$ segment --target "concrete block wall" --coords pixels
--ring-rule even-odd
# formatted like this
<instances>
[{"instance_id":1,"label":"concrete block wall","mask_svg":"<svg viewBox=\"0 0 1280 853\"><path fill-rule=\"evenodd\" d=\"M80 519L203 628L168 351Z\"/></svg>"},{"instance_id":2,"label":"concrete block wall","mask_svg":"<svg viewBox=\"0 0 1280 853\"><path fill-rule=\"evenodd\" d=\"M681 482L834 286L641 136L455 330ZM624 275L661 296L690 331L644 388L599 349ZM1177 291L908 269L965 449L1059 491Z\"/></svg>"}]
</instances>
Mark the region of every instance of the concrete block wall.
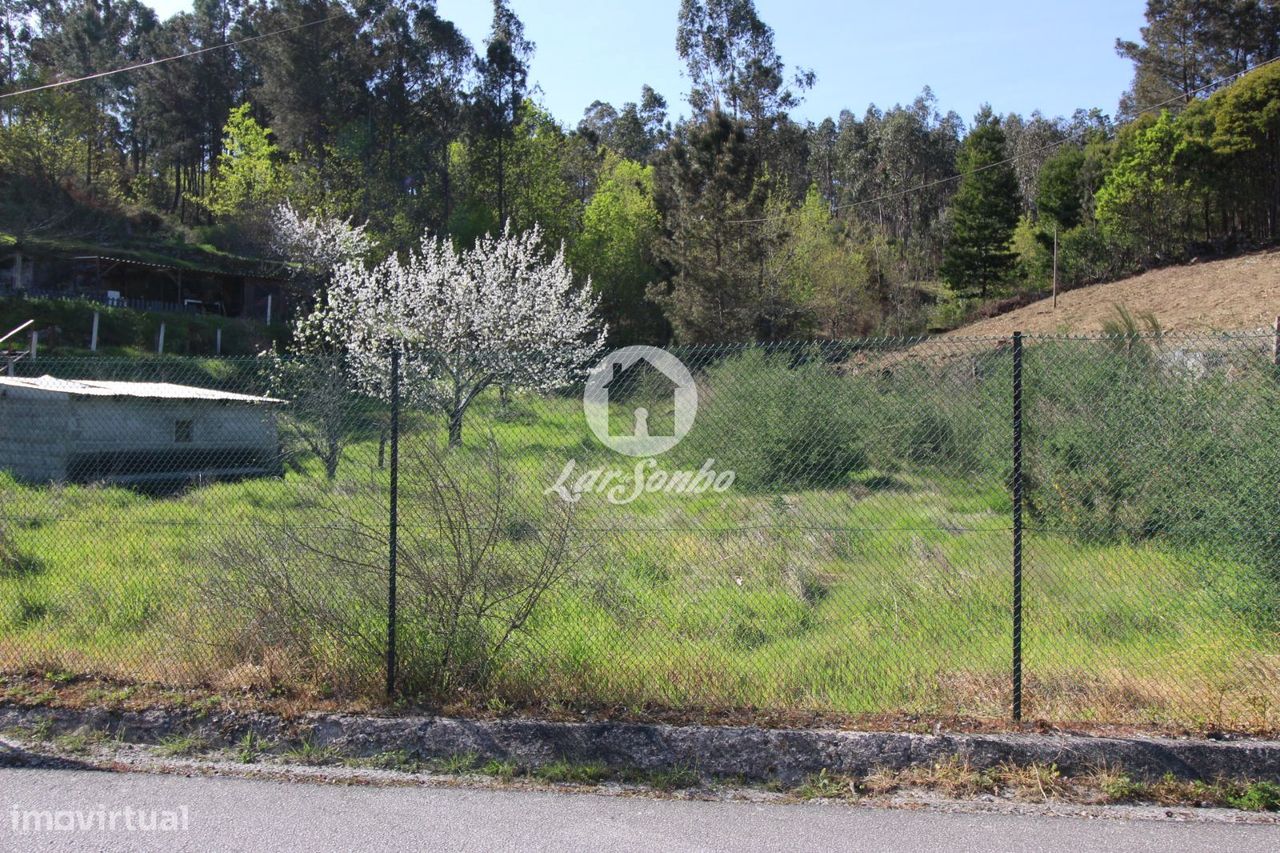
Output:
<instances>
[{"instance_id":1,"label":"concrete block wall","mask_svg":"<svg viewBox=\"0 0 1280 853\"><path fill-rule=\"evenodd\" d=\"M65 480L68 466L77 455L137 451L189 451L235 449L258 449L269 459L279 452L275 407L215 401L132 398L74 397L32 389L5 389L0 392L0 467L22 481L36 483ZM179 420L191 421L191 442L176 441L176 427Z\"/></svg>"},{"instance_id":2,"label":"concrete block wall","mask_svg":"<svg viewBox=\"0 0 1280 853\"><path fill-rule=\"evenodd\" d=\"M274 452L277 448L275 413L267 406L210 401L137 398L76 398L71 401L70 442L76 452L89 453L135 450L260 448ZM191 442L178 443L175 439L176 425L179 420L192 421Z\"/></svg>"},{"instance_id":3,"label":"concrete block wall","mask_svg":"<svg viewBox=\"0 0 1280 853\"><path fill-rule=\"evenodd\" d=\"M68 398L51 395L30 395L7 390L0 393L0 469L8 470L19 480L37 483L61 480L65 477L68 455L68 430L71 414Z\"/></svg>"}]
</instances>

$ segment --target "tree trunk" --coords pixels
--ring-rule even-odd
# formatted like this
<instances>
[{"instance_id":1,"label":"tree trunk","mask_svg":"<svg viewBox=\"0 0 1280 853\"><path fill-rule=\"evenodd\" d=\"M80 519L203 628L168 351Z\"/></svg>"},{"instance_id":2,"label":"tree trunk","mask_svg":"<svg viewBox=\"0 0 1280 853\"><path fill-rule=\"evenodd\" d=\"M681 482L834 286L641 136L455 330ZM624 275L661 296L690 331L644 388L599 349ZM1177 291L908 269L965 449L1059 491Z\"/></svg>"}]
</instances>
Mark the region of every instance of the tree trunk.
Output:
<instances>
[{"instance_id":1,"label":"tree trunk","mask_svg":"<svg viewBox=\"0 0 1280 853\"><path fill-rule=\"evenodd\" d=\"M451 414L449 420L449 447L462 447L462 432L463 412L463 408L455 408Z\"/></svg>"},{"instance_id":2,"label":"tree trunk","mask_svg":"<svg viewBox=\"0 0 1280 853\"><path fill-rule=\"evenodd\" d=\"M503 141L500 134L497 141L497 188L498 200L499 228L505 228L506 220L505 171Z\"/></svg>"}]
</instances>

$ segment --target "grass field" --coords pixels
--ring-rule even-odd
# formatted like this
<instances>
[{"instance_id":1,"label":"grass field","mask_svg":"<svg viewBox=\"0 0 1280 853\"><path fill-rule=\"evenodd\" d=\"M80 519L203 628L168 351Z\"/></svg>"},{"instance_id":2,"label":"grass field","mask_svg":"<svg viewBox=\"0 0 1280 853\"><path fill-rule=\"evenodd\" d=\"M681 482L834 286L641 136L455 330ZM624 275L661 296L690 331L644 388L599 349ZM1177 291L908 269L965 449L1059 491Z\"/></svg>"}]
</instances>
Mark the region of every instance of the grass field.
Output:
<instances>
[{"instance_id":1,"label":"grass field","mask_svg":"<svg viewBox=\"0 0 1280 853\"><path fill-rule=\"evenodd\" d=\"M584 557L547 594L481 681L467 685L499 706L528 704L824 711L848 714L895 712L1004 716L1010 699L1011 603L1009 496L1001 478L974 471L942 473L925 465L880 465L875 461L831 484L686 495L650 494L622 507L588 495L575 508L573 545ZM369 568L342 574L296 567L283 556L301 532L333 526L336 505L344 523L382 524L386 510L376 430L367 425L353 434L334 483L327 484L316 459L297 454L283 479L215 484L165 498L94 486L25 486L0 477L0 664L7 668L102 674L133 680L220 687L279 686L317 695L378 694L386 552L368 551ZM1275 727L1280 689L1280 637L1258 603L1274 596L1268 581L1252 565L1161 542L1087 541L1031 530L1025 539L1026 714L1057 720ZM467 421L468 445L446 458L458 471L481 467L484 436L492 435L515 485L492 556L511 566L533 553L548 517L543 492L569 457L580 466L630 467L586 435L577 399L521 396L505 407L494 394L481 399ZM402 658L411 672L431 640L413 608L432 593L420 580L451 557L430 531L432 520L410 487L402 498L404 556ZM405 445L444 435L440 418L410 417ZM312 613L322 605L329 621L304 632L282 623L281 613ZM275 587L255 586L258 562L285 573ZM274 588L298 591L298 611L267 600Z\"/></svg>"}]
</instances>

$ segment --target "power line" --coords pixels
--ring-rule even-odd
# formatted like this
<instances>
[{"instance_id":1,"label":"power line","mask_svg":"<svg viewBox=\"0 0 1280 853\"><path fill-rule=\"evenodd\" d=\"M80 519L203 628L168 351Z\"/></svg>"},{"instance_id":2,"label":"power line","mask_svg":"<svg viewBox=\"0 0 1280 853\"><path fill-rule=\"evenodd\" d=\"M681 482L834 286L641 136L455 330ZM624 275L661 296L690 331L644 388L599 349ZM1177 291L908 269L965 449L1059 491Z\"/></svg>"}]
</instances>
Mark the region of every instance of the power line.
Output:
<instances>
[{"instance_id":1,"label":"power line","mask_svg":"<svg viewBox=\"0 0 1280 853\"><path fill-rule=\"evenodd\" d=\"M160 58L67 80L58 81L8 93L0 93L0 100L76 84L158 65L195 56L229 47L234 47L323 24L336 20L342 15L332 15L325 18L207 47L184 53ZM868 199L831 206L832 212L877 204L953 182L990 169L1014 163L1023 158L1062 146L1087 133L1089 129L1082 129L1059 140L981 167ZM1188 93L1176 96L1147 108L1144 112L1160 109L1219 86L1280 60L1280 56L1276 56L1238 72L1222 77ZM728 220L725 224L756 224L785 219L786 214L746 219Z\"/></svg>"},{"instance_id":2,"label":"power line","mask_svg":"<svg viewBox=\"0 0 1280 853\"><path fill-rule=\"evenodd\" d=\"M1056 141L974 169L868 199L831 206L830 211L835 211L877 204L955 181L994 168L1014 163L1021 159L1064 145L1089 132L1087 127ZM1280 56L1275 56L1241 71L1222 77L1188 93L1182 94L1151 106L1141 112L1146 113L1166 107L1222 85L1244 75L1279 61ZM787 214L746 219L728 220L725 224L757 224L785 219Z\"/></svg>"},{"instance_id":3,"label":"power line","mask_svg":"<svg viewBox=\"0 0 1280 853\"><path fill-rule=\"evenodd\" d=\"M154 59L123 67L95 73L76 78L49 83L13 92L0 94L0 100L90 81L200 55L213 51L245 44L327 23L338 19L342 15L332 15L322 19L292 26L257 35L209 46L185 53Z\"/></svg>"}]
</instances>

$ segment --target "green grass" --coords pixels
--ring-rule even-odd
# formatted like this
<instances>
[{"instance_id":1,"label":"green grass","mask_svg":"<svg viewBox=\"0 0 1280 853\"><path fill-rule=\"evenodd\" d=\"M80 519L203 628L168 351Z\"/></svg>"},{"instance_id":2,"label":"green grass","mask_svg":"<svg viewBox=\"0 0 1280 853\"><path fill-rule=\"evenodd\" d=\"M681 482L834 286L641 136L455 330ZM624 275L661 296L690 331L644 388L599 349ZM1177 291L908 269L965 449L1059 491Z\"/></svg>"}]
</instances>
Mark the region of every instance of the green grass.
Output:
<instances>
[{"instance_id":1,"label":"green grass","mask_svg":"<svg viewBox=\"0 0 1280 853\"><path fill-rule=\"evenodd\" d=\"M268 326L254 319L180 313L146 312L120 307L109 307L88 300L0 297L0 335L28 320L35 320L35 329L42 330L39 353L42 358L86 358L123 363L125 359L141 359L156 364L167 363L178 371L190 370L191 363L177 359L182 356L211 356L215 354L217 331L221 331L223 356L250 356L270 347L273 341L288 340L287 328L277 322ZM98 352L89 351L94 313L99 315ZM165 357L155 353L160 323L166 325ZM25 347L27 338L22 334L16 343Z\"/></svg>"},{"instance_id":2,"label":"green grass","mask_svg":"<svg viewBox=\"0 0 1280 853\"><path fill-rule=\"evenodd\" d=\"M480 767L480 773L487 776L491 776L505 782L511 781L519 774L521 769L519 765L513 761L507 760L491 759Z\"/></svg>"},{"instance_id":3,"label":"green grass","mask_svg":"<svg viewBox=\"0 0 1280 853\"><path fill-rule=\"evenodd\" d=\"M241 763L254 763L269 746L263 738L252 731L247 731L235 745L234 753L237 760Z\"/></svg>"},{"instance_id":4,"label":"green grass","mask_svg":"<svg viewBox=\"0 0 1280 853\"><path fill-rule=\"evenodd\" d=\"M570 706L796 709L843 713L1008 714L1011 621L1009 499L998 478L876 467L826 487L777 493L735 490L692 496L647 495L623 507L589 495L578 506L577 525L593 547L575 579L550 593L484 685L491 707L554 702ZM327 494L318 460L300 456L284 479L212 485L165 499L97 486L31 487L0 478L5 537L13 568L0 564L0 666L112 675L145 681L237 687L278 684L321 692L333 689L326 673L352 667L350 649L333 639L316 642L305 674L291 661L269 659L270 644L210 605L197 589L203 559L249 525L320 523L319 495ZM1255 610L1266 582L1253 567L1214 554L1161 544L1085 541L1031 531L1026 537L1024 641L1027 715L1061 719L1252 726L1276 725L1280 641ZM519 396L504 410L493 393L467 415L467 445L452 456L459 467L480 464L483 435L495 437L517 483L508 554L538 530L537 504L567 457L589 466L631 467L586 436L577 399ZM353 518L384 524L385 504L358 491L359 484L384 483L387 472L376 468L377 434L367 429L346 450L336 486ZM377 696L382 679L375 647L359 683L341 688ZM406 440L443 434L439 417L415 416ZM405 531L421 531L429 520L402 503ZM367 613L369 635L381 637L381 610ZM254 761L261 743L240 743L240 759Z\"/></svg>"},{"instance_id":5,"label":"green grass","mask_svg":"<svg viewBox=\"0 0 1280 853\"><path fill-rule=\"evenodd\" d=\"M436 772L453 775L463 774L473 770L477 767L478 757L475 752L464 752L451 755L432 761L431 766Z\"/></svg>"},{"instance_id":6,"label":"green grass","mask_svg":"<svg viewBox=\"0 0 1280 853\"><path fill-rule=\"evenodd\" d=\"M538 766L531 771L534 778L550 783L572 783L590 785L598 784L611 776L610 770L603 764L595 762L582 763L560 760Z\"/></svg>"},{"instance_id":7,"label":"green grass","mask_svg":"<svg viewBox=\"0 0 1280 853\"><path fill-rule=\"evenodd\" d=\"M170 735L161 740L157 747L157 752L162 755L170 757L188 757L197 755L207 750L208 746L202 738L196 735Z\"/></svg>"},{"instance_id":8,"label":"green grass","mask_svg":"<svg viewBox=\"0 0 1280 853\"><path fill-rule=\"evenodd\" d=\"M308 738L304 738L295 746L291 748L284 753L287 758L301 763L325 765L338 762L341 758L341 753L334 747L330 745L319 746Z\"/></svg>"}]
</instances>

